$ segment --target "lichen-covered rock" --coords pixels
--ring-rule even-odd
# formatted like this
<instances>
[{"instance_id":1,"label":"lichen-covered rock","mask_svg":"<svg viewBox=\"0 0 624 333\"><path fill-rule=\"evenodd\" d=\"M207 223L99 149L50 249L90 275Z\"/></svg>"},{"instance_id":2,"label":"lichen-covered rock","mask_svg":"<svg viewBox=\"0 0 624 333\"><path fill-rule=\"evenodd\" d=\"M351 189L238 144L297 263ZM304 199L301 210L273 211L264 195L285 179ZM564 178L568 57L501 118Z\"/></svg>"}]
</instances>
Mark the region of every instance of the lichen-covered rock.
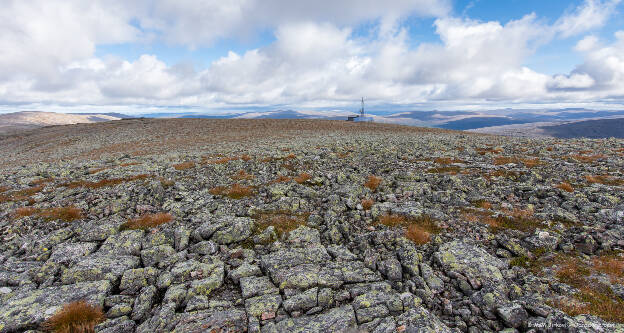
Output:
<instances>
[{"instance_id":1,"label":"lichen-covered rock","mask_svg":"<svg viewBox=\"0 0 624 333\"><path fill-rule=\"evenodd\" d=\"M295 295L283 301L283 306L285 310L289 312L298 311L306 311L316 306L317 306L318 288L312 288L300 293ZM324 301L327 303L327 300Z\"/></svg>"},{"instance_id":2,"label":"lichen-covered rock","mask_svg":"<svg viewBox=\"0 0 624 333\"><path fill-rule=\"evenodd\" d=\"M98 252L99 253L111 256L125 255L136 256L140 255L142 240L144 233L142 230L129 230L109 236L99 249Z\"/></svg>"},{"instance_id":3,"label":"lichen-covered rock","mask_svg":"<svg viewBox=\"0 0 624 333\"><path fill-rule=\"evenodd\" d=\"M176 252L171 245L158 245L145 250L141 251L141 258L144 266L152 266L162 268L171 264L175 262L178 258L175 256Z\"/></svg>"},{"instance_id":4,"label":"lichen-covered rock","mask_svg":"<svg viewBox=\"0 0 624 333\"><path fill-rule=\"evenodd\" d=\"M291 318L283 320L276 324L270 323L261 328L262 333L301 333L308 332L312 333L335 332L345 331L350 328L355 328L357 325L354 309L349 305L332 309L325 313L313 316L307 316L296 318Z\"/></svg>"},{"instance_id":5,"label":"lichen-covered rock","mask_svg":"<svg viewBox=\"0 0 624 333\"><path fill-rule=\"evenodd\" d=\"M61 264L65 265L69 265L73 264L81 259L81 258L90 254L96 249L98 245L97 243L82 242L80 243L65 243L57 245L54 249L48 260L52 262Z\"/></svg>"},{"instance_id":6,"label":"lichen-covered rock","mask_svg":"<svg viewBox=\"0 0 624 333\"><path fill-rule=\"evenodd\" d=\"M71 284L79 282L91 281L106 280L116 283L125 271L138 267L140 263L139 257L121 255L117 256L107 256L95 254L85 257L70 268L66 270L62 273L61 280L63 284Z\"/></svg>"},{"instance_id":7,"label":"lichen-covered rock","mask_svg":"<svg viewBox=\"0 0 624 333\"><path fill-rule=\"evenodd\" d=\"M129 294L134 294L146 286L154 284L159 273L159 271L151 266L146 268L131 269L124 272L121 279L119 289L123 292Z\"/></svg>"},{"instance_id":8,"label":"lichen-covered rock","mask_svg":"<svg viewBox=\"0 0 624 333\"><path fill-rule=\"evenodd\" d=\"M260 317L266 313L270 314L274 314L282 303L282 297L278 294L268 294L245 299L245 307L247 315L251 316Z\"/></svg>"},{"instance_id":9,"label":"lichen-covered rock","mask_svg":"<svg viewBox=\"0 0 624 333\"><path fill-rule=\"evenodd\" d=\"M495 284L504 280L501 270L507 268L507 264L478 247L461 241L453 241L448 243L443 244L434 255L435 262L439 265L446 271L453 271L461 274L470 279L474 279Z\"/></svg>"},{"instance_id":10,"label":"lichen-covered rock","mask_svg":"<svg viewBox=\"0 0 624 333\"><path fill-rule=\"evenodd\" d=\"M245 240L252 235L253 225L253 219L242 217L226 217L221 220L222 227L217 230L211 235L211 240L219 244L228 244Z\"/></svg>"},{"instance_id":11,"label":"lichen-covered rock","mask_svg":"<svg viewBox=\"0 0 624 333\"><path fill-rule=\"evenodd\" d=\"M198 332L219 332L219 331L236 333L241 332L245 332L247 328L247 317L244 311L235 309L220 311L208 310L185 313L181 314L177 324L172 332L175 333Z\"/></svg>"},{"instance_id":12,"label":"lichen-covered rock","mask_svg":"<svg viewBox=\"0 0 624 333\"><path fill-rule=\"evenodd\" d=\"M413 308L397 317L397 326L403 326L405 332L440 333L446 333L457 332L456 330L452 330L441 321L438 317L421 307Z\"/></svg>"},{"instance_id":13,"label":"lichen-covered rock","mask_svg":"<svg viewBox=\"0 0 624 333\"><path fill-rule=\"evenodd\" d=\"M251 276L253 277L244 277L240 279L240 285L243 298L247 298L255 296L268 294L275 293L279 293L279 288L275 287L269 278L265 276L257 277Z\"/></svg>"},{"instance_id":14,"label":"lichen-covered rock","mask_svg":"<svg viewBox=\"0 0 624 333\"><path fill-rule=\"evenodd\" d=\"M77 300L83 299L92 304L100 306L104 306L104 299L111 289L113 285L108 281L96 281L92 282L77 283L65 286L57 286L40 289L18 292L0 306L0 332L6 332L21 331L27 329L36 327L59 310L65 304Z\"/></svg>"}]
</instances>

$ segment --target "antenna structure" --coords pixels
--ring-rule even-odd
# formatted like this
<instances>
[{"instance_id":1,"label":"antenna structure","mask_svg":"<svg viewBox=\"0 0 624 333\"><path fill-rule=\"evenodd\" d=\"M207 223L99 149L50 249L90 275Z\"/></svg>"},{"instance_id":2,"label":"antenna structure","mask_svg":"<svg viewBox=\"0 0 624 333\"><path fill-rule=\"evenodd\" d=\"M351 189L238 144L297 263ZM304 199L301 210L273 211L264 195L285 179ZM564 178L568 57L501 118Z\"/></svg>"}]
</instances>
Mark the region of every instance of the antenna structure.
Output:
<instances>
[{"instance_id":1,"label":"antenna structure","mask_svg":"<svg viewBox=\"0 0 624 333\"><path fill-rule=\"evenodd\" d=\"M364 109L364 99L362 96L361 101L361 106L360 115L361 119L364 119L365 114Z\"/></svg>"}]
</instances>

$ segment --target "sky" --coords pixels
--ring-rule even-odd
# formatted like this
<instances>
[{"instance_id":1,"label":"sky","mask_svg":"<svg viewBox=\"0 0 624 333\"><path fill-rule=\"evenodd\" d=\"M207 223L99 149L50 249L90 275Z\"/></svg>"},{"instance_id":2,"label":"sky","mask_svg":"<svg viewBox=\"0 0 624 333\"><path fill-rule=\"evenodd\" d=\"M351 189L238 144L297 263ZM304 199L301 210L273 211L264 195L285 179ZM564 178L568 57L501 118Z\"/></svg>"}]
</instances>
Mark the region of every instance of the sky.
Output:
<instances>
[{"instance_id":1,"label":"sky","mask_svg":"<svg viewBox=\"0 0 624 333\"><path fill-rule=\"evenodd\" d=\"M161 112L188 112L215 113L283 109L306 110L357 110L359 98L365 97L367 105L387 110L430 110L581 107L601 109L624 109L624 20L622 0L545 1L541 0L324 0L306 1L276 0L0 0L0 112L31 110L66 112L122 112L130 114Z\"/></svg>"}]
</instances>

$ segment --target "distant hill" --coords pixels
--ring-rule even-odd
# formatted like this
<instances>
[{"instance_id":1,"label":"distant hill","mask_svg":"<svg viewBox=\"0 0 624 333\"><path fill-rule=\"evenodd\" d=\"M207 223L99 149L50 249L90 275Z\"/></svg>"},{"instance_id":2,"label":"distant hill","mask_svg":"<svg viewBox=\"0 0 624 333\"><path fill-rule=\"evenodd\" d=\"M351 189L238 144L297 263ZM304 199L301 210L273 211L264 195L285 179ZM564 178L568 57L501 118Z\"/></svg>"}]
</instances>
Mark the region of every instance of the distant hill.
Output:
<instances>
[{"instance_id":1,"label":"distant hill","mask_svg":"<svg viewBox=\"0 0 624 333\"><path fill-rule=\"evenodd\" d=\"M532 121L527 120L513 119L506 117L470 117L459 120L450 121L441 125L436 127L447 129L460 130L465 130L496 126L527 123Z\"/></svg>"},{"instance_id":2,"label":"distant hill","mask_svg":"<svg viewBox=\"0 0 624 333\"><path fill-rule=\"evenodd\" d=\"M73 124L82 123L91 123L114 120L118 120L123 118L105 114L68 114L51 112L33 111L22 111L13 113L0 114L0 135L13 134L26 130L39 128L44 126Z\"/></svg>"},{"instance_id":3,"label":"distant hill","mask_svg":"<svg viewBox=\"0 0 624 333\"><path fill-rule=\"evenodd\" d=\"M619 118L615 119L604 119L580 121L576 122L552 126L547 126L541 127L545 134L551 136L559 138L576 138L580 137L591 138L607 138L611 137L620 138L624 138L624 118Z\"/></svg>"}]
</instances>

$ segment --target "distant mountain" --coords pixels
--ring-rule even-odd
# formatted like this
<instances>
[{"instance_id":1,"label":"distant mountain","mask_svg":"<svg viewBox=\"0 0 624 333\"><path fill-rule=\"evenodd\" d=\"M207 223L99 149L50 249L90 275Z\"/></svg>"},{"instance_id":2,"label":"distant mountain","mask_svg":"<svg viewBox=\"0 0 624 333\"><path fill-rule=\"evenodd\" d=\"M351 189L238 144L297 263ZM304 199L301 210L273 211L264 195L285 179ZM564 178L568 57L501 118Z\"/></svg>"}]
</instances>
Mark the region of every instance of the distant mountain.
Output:
<instances>
[{"instance_id":1,"label":"distant mountain","mask_svg":"<svg viewBox=\"0 0 624 333\"><path fill-rule=\"evenodd\" d=\"M128 119L135 118L134 116L130 116L125 114L119 113L112 112L108 113L72 113L74 114L81 115L100 116L108 116L117 118L122 119Z\"/></svg>"},{"instance_id":2,"label":"distant mountain","mask_svg":"<svg viewBox=\"0 0 624 333\"><path fill-rule=\"evenodd\" d=\"M471 117L458 120L450 121L436 127L447 129L460 130L465 130L496 126L516 124L520 124L533 122L532 120L522 119L515 119L507 117Z\"/></svg>"},{"instance_id":3,"label":"distant mountain","mask_svg":"<svg viewBox=\"0 0 624 333\"><path fill-rule=\"evenodd\" d=\"M63 125L81 123L91 123L121 119L121 118L105 114L68 114L51 112L33 111L22 111L13 113L0 114L0 134L11 134L30 129L53 125Z\"/></svg>"},{"instance_id":4,"label":"distant mountain","mask_svg":"<svg viewBox=\"0 0 624 333\"><path fill-rule=\"evenodd\" d=\"M580 121L552 126L545 126L541 127L546 135L547 135L559 138L577 138L581 137L590 138L607 138L611 137L618 138L624 138L624 118L618 118L616 119L604 119Z\"/></svg>"}]
</instances>

